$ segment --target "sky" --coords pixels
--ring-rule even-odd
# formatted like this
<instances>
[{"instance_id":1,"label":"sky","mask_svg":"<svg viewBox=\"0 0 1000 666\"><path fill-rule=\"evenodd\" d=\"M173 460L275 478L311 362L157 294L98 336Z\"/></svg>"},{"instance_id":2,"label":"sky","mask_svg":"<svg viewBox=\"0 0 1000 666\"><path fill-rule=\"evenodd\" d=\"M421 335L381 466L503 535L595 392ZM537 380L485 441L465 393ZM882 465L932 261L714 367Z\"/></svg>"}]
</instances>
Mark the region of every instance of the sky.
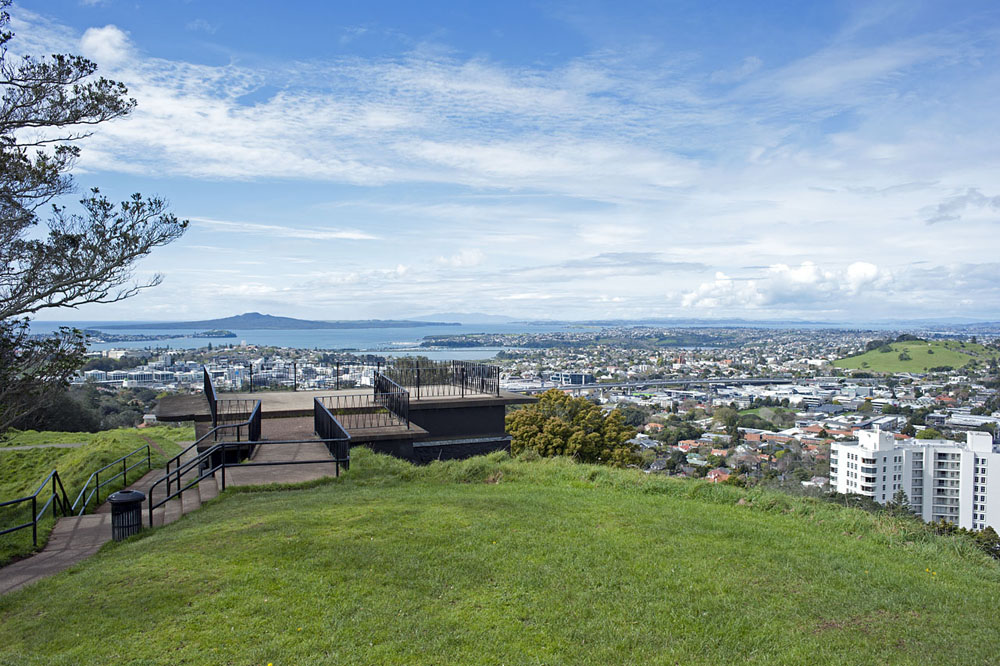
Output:
<instances>
[{"instance_id":1,"label":"sky","mask_svg":"<svg viewBox=\"0 0 1000 666\"><path fill-rule=\"evenodd\" d=\"M95 127L73 172L81 193L95 186L119 201L134 192L162 196L190 226L183 238L154 252L136 266L139 280L162 273L163 284L124 302L40 313L47 320L185 320L253 312L316 319L404 318L438 312L479 312L534 319L689 318L805 319L840 322L949 317L1000 320L1000 6L992 0L956 2L621 2L355 2L159 0L43 0L13 5L11 54L79 53L97 62L101 75L124 82L139 105L129 117Z\"/></svg>"}]
</instances>

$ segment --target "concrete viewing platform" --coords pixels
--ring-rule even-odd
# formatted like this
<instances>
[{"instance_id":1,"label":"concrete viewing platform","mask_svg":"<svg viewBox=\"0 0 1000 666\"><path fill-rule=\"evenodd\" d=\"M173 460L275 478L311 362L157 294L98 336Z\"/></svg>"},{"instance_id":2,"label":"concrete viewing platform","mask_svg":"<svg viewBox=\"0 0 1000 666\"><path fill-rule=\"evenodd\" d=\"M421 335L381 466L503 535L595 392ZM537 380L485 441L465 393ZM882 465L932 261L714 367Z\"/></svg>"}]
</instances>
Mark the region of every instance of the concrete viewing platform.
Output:
<instances>
[{"instance_id":1,"label":"concrete viewing platform","mask_svg":"<svg viewBox=\"0 0 1000 666\"><path fill-rule=\"evenodd\" d=\"M217 395L219 401L241 400L252 401L261 400L263 418L285 418L311 416L313 412L313 399L319 397L342 396L372 396L373 390L370 386L337 390L285 391L274 391L223 393ZM420 394L412 390L409 395L410 409L473 405L485 406L498 405L527 404L535 402L536 398L502 390L497 394L468 392L464 395L450 394L432 385L423 388ZM166 396L159 403L155 411L158 421L190 421L211 420L211 413L203 393Z\"/></svg>"},{"instance_id":2,"label":"concrete viewing platform","mask_svg":"<svg viewBox=\"0 0 1000 666\"><path fill-rule=\"evenodd\" d=\"M419 388L407 388L407 414L393 413L374 398L372 386L336 390L239 392L217 394L218 423L238 423L246 420L257 400L261 401L262 441L300 440L310 438L315 398L321 398L350 436L352 445L366 445L374 450L417 462L466 457L509 448L510 438L505 431L506 405L528 404L536 402L537 398L509 392L481 393L450 385L424 385ZM154 413L160 421L194 421L199 439L212 429L212 417L204 393L163 397ZM206 441L205 449L215 443Z\"/></svg>"}]
</instances>

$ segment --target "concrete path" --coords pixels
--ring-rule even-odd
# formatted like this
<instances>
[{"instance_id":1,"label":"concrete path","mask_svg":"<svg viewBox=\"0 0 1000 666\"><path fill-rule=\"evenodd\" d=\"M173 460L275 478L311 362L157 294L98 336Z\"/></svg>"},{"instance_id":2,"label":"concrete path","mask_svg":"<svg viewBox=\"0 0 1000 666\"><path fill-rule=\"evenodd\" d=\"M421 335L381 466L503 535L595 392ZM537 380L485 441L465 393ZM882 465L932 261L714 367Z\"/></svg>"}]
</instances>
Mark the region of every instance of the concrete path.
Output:
<instances>
[{"instance_id":1,"label":"concrete path","mask_svg":"<svg viewBox=\"0 0 1000 666\"><path fill-rule=\"evenodd\" d=\"M318 464L299 464L276 466L243 467L237 466L226 468L226 485L263 485L273 483L295 483L336 475L336 467L328 450L321 442L303 442L291 444L267 444L267 438L273 441L306 439L315 436L312 430L312 418L292 418L288 419L265 419L262 424L264 441L256 449L253 461L325 461ZM106 500L93 514L59 518L44 549L30 557L0 569L0 595L4 594L65 570L97 552L103 544L111 540L111 506ZM202 503L218 495L222 472L216 472L215 476L204 479L180 497L172 499L153 513L153 526L165 525L200 507ZM166 473L161 469L149 472L129 487L149 495L149 487ZM144 502L143 525L148 528L148 504ZM157 498L164 497L165 490L162 484L155 489ZM193 470L185 476L185 481L195 479L197 471ZM184 457L191 460L196 454L192 450Z\"/></svg>"},{"instance_id":2,"label":"concrete path","mask_svg":"<svg viewBox=\"0 0 1000 666\"><path fill-rule=\"evenodd\" d=\"M111 505L105 500L94 513L81 516L62 517L57 521L43 550L25 559L20 560L0 569L0 595L11 591L64 570L95 553L107 542L111 540ZM164 474L164 469L150 471L128 488L146 493L150 485ZM148 513L143 510L143 526L148 527Z\"/></svg>"},{"instance_id":3,"label":"concrete path","mask_svg":"<svg viewBox=\"0 0 1000 666\"><path fill-rule=\"evenodd\" d=\"M313 417L266 419L262 420L262 437L265 441L259 444L252 458L253 462L330 460L330 463L271 466L229 467L226 471L226 485L263 485L273 483L297 483L336 475L336 466L327 448L321 442L301 442L293 444L268 444L267 441L289 441L315 438Z\"/></svg>"}]
</instances>

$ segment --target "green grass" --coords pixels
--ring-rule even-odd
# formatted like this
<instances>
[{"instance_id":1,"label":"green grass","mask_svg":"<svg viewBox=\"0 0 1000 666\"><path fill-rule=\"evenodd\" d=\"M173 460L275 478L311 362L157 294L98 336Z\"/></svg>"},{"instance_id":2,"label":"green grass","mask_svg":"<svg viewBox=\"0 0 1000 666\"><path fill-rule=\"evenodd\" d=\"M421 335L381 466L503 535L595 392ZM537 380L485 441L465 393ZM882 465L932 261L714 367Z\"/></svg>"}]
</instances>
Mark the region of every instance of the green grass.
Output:
<instances>
[{"instance_id":1,"label":"green grass","mask_svg":"<svg viewBox=\"0 0 1000 666\"><path fill-rule=\"evenodd\" d=\"M942 341L912 341L891 343L892 352L883 352L873 350L861 355L837 360L832 364L839 368L889 373L902 372L923 373L935 367L961 368L973 360L987 361L998 356L997 352L982 345L951 340ZM910 360L900 360L899 356L904 351L910 356Z\"/></svg>"},{"instance_id":2,"label":"green grass","mask_svg":"<svg viewBox=\"0 0 1000 666\"><path fill-rule=\"evenodd\" d=\"M35 445L45 443L86 442L83 446L75 448L39 448L9 451L0 450L0 502L32 494L42 481L53 469L57 470L70 502L74 501L88 478L94 471L147 443L144 436L157 443L169 457L182 450L176 442L193 440L193 427L177 428L159 426L140 430L132 428L107 431L99 433L74 433L25 431L12 434L9 445ZM26 529L0 537L0 564L32 552L31 529ZM11 527L29 521L31 513L30 502L0 509L0 527ZM39 527L39 546L45 544L53 524L50 513ZM166 457L153 448L151 461L154 468L164 465ZM144 465L129 472L129 482L133 482L147 472ZM102 488L102 497L122 487L120 482ZM40 498L39 509L48 498ZM138 462L138 455L130 462Z\"/></svg>"},{"instance_id":3,"label":"green grass","mask_svg":"<svg viewBox=\"0 0 1000 666\"><path fill-rule=\"evenodd\" d=\"M795 413L794 409L782 407L765 407L767 406L742 410L738 411L741 416L747 414L761 416L762 409L766 415L773 415L787 412L791 413Z\"/></svg>"},{"instance_id":4,"label":"green grass","mask_svg":"<svg viewBox=\"0 0 1000 666\"><path fill-rule=\"evenodd\" d=\"M959 540L929 535L912 524L803 498L551 460L520 462L498 455L419 468L356 448L351 472L339 480L301 490L231 491L176 523L106 549L68 571L0 599L0 664L275 664L705 664L988 663L996 661L995 612L1000 599L1000 567Z\"/></svg>"},{"instance_id":5,"label":"green grass","mask_svg":"<svg viewBox=\"0 0 1000 666\"><path fill-rule=\"evenodd\" d=\"M12 430L0 436L0 447L23 446L34 446L52 444L79 443L92 441L98 433L41 431L29 430L24 431Z\"/></svg>"}]
</instances>

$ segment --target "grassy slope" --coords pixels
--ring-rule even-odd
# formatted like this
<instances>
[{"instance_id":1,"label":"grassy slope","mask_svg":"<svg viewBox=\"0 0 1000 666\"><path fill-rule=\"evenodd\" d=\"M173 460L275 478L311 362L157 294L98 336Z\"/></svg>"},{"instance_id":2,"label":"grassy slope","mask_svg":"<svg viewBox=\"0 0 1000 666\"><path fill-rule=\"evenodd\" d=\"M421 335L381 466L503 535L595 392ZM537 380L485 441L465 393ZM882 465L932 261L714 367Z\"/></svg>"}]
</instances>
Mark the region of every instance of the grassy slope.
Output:
<instances>
[{"instance_id":1,"label":"grassy slope","mask_svg":"<svg viewBox=\"0 0 1000 666\"><path fill-rule=\"evenodd\" d=\"M153 440L169 455L174 455L181 450L176 442L193 440L193 429L161 426L147 429L121 429L96 433L51 433L28 431L16 434L10 438L14 445L29 445L45 443L86 442L84 446L76 448L42 448L13 451L0 451L0 501L18 498L33 493L40 483L53 469L57 469L70 501L74 501L89 476L96 470L147 443L143 436ZM0 537L0 563L32 551L30 528ZM10 527L30 520L30 504L24 503L15 507L0 509L0 527ZM46 520L40 529L40 545L44 544L52 526L52 520ZM165 457L153 449L152 464L154 468L165 464ZM128 474L130 482L140 478L147 470L140 466ZM119 488L122 484L111 484L102 489L102 497Z\"/></svg>"},{"instance_id":2,"label":"grassy slope","mask_svg":"<svg viewBox=\"0 0 1000 666\"><path fill-rule=\"evenodd\" d=\"M840 368L866 370L876 372L923 372L933 367L947 366L958 369L974 359L987 360L996 356L996 352L978 344L966 343L951 340L930 342L916 341L891 343L892 352L884 353L873 350L862 355L836 360L833 365ZM905 350L911 356L911 360L899 361L899 354Z\"/></svg>"},{"instance_id":3,"label":"grassy slope","mask_svg":"<svg viewBox=\"0 0 1000 666\"><path fill-rule=\"evenodd\" d=\"M98 663L145 664L512 663L985 663L995 659L995 609L1000 599L1000 566L953 540L925 535L904 523L810 500L556 461L518 462L497 456L416 468L357 449L352 472L340 480L306 490L230 493L176 523L122 544L110 544L100 554L63 574L0 599L0 663L24 665Z\"/></svg>"},{"instance_id":4,"label":"grassy slope","mask_svg":"<svg viewBox=\"0 0 1000 666\"><path fill-rule=\"evenodd\" d=\"M740 415L745 415L747 414L761 416L763 418L786 412L795 413L794 409L779 407L760 407L756 408L748 409L738 411ZM762 416L762 410L765 414Z\"/></svg>"}]
</instances>

